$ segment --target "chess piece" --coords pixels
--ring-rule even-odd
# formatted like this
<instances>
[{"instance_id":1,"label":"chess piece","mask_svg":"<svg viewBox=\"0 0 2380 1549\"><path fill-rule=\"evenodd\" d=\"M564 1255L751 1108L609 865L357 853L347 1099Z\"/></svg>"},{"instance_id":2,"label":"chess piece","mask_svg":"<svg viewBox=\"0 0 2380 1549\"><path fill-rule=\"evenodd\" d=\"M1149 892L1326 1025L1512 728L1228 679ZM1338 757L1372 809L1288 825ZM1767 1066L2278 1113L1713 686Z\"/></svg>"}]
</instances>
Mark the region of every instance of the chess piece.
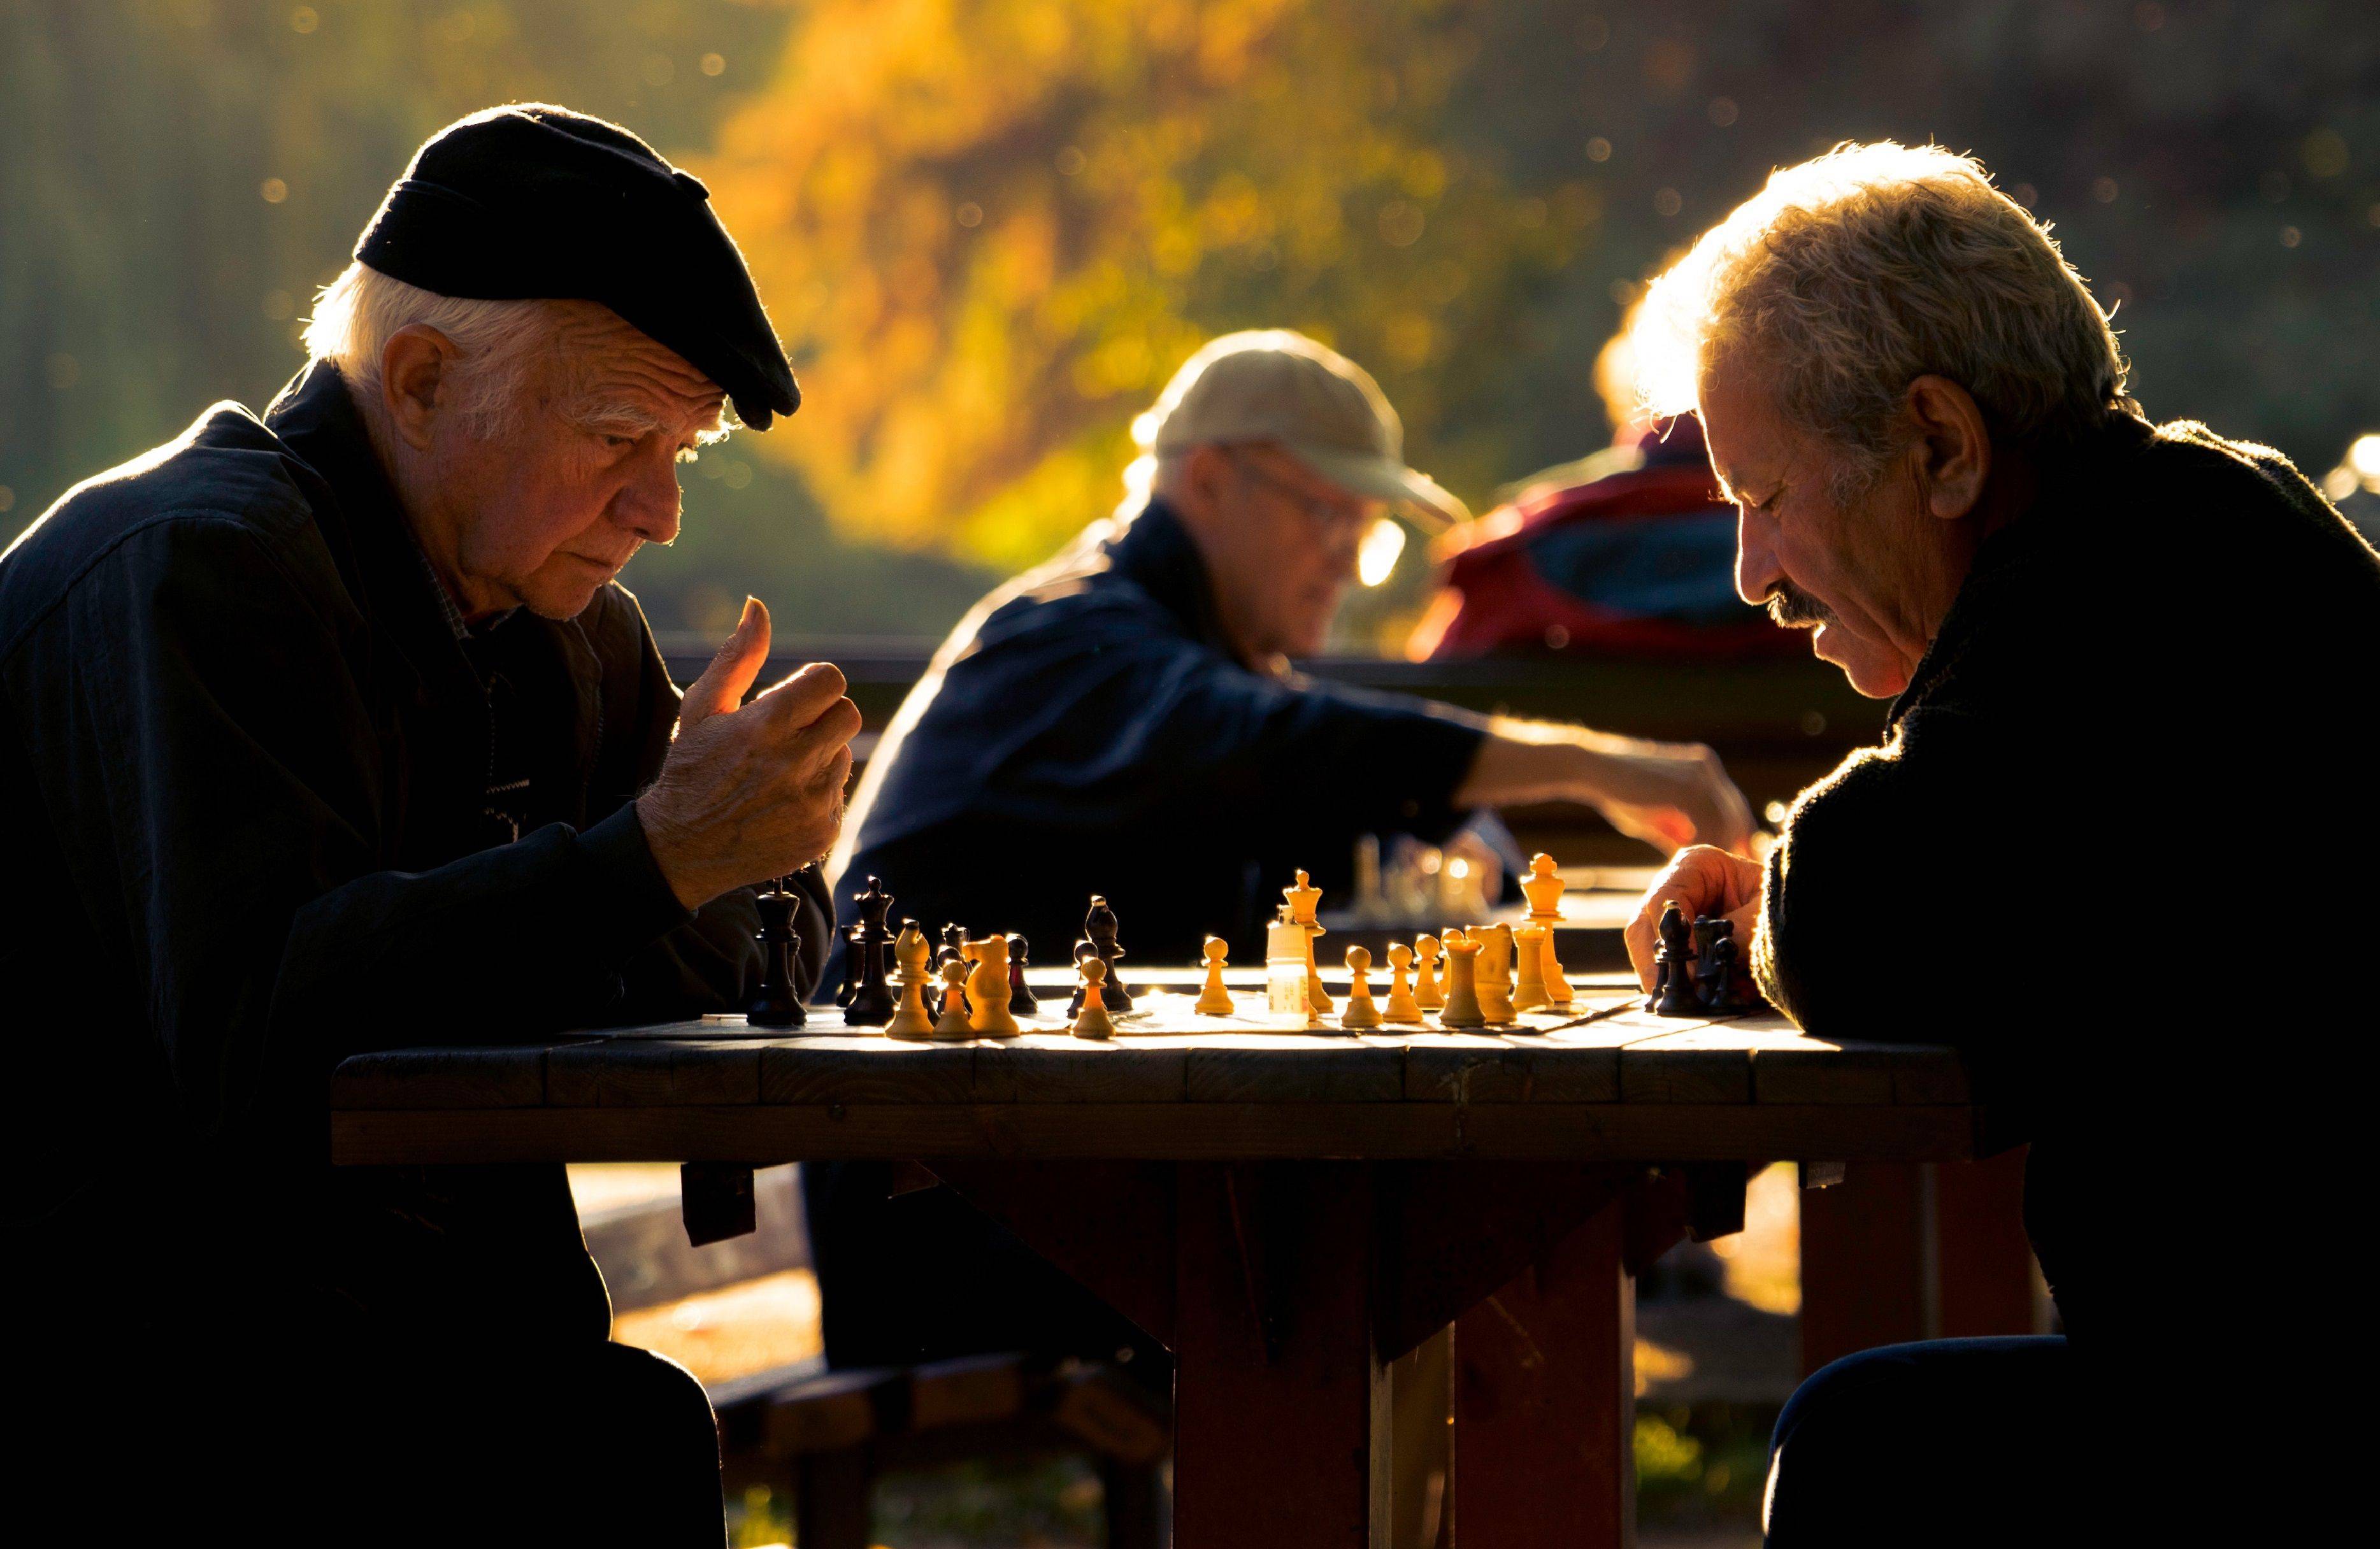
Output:
<instances>
[{"instance_id":1,"label":"chess piece","mask_svg":"<svg viewBox=\"0 0 2380 1549\"><path fill-rule=\"evenodd\" d=\"M942 968L954 962L965 964L966 933L965 927L954 922L945 924L940 934L941 944L936 953L936 970L938 976Z\"/></svg>"},{"instance_id":2,"label":"chess piece","mask_svg":"<svg viewBox=\"0 0 2380 1549\"><path fill-rule=\"evenodd\" d=\"M1081 966L1086 961L1098 958L1099 954L1097 945L1086 938L1075 942L1073 956L1078 977L1065 1014L1070 1023L1081 1013L1085 999L1085 982L1080 975Z\"/></svg>"},{"instance_id":3,"label":"chess piece","mask_svg":"<svg viewBox=\"0 0 2380 1549\"><path fill-rule=\"evenodd\" d=\"M1233 1015L1234 1004L1223 978L1228 949L1225 939L1215 935L1205 938L1204 953L1207 974L1202 990L1194 1006L1194 1010L1199 1014L1216 1016Z\"/></svg>"},{"instance_id":4,"label":"chess piece","mask_svg":"<svg viewBox=\"0 0 2380 1549\"><path fill-rule=\"evenodd\" d=\"M860 943L858 927L855 926L840 933L844 943L844 949L841 981L836 993L835 1003L838 1007L848 1007L855 994L860 976Z\"/></svg>"},{"instance_id":5,"label":"chess piece","mask_svg":"<svg viewBox=\"0 0 2380 1549\"><path fill-rule=\"evenodd\" d=\"M1481 943L1457 929L1451 928L1444 933L1443 945L1447 959L1445 1002L1439 1019L1442 1025L1450 1029L1475 1028L1487 1025L1477 992L1477 959L1482 948Z\"/></svg>"},{"instance_id":6,"label":"chess piece","mask_svg":"<svg viewBox=\"0 0 2380 1549\"><path fill-rule=\"evenodd\" d=\"M1125 952L1118 944L1118 921L1104 895L1093 895L1084 926L1084 938L1091 942L1109 969L1103 986L1103 1001L1108 1010L1116 1015L1133 1010L1133 998L1117 965Z\"/></svg>"},{"instance_id":7,"label":"chess piece","mask_svg":"<svg viewBox=\"0 0 2380 1549\"><path fill-rule=\"evenodd\" d=\"M1549 933L1543 925L1525 923L1513 932L1516 950L1516 983L1512 996L1516 1012L1549 1009L1553 1003L1544 974L1546 938Z\"/></svg>"},{"instance_id":8,"label":"chess piece","mask_svg":"<svg viewBox=\"0 0 2380 1549\"><path fill-rule=\"evenodd\" d=\"M1540 974L1550 1007L1564 1010L1573 1003L1574 994L1556 952L1556 933L1560 921L1560 901L1567 887L1550 856L1541 852L1532 858L1529 876L1519 884L1530 905L1528 923L1545 926Z\"/></svg>"},{"instance_id":9,"label":"chess piece","mask_svg":"<svg viewBox=\"0 0 2380 1549\"><path fill-rule=\"evenodd\" d=\"M1483 948L1476 963L1475 992L1486 1023L1492 1026L1509 1025L1517 1021L1512 988L1512 970L1515 953L1514 935L1510 925L1499 924L1482 932L1467 932L1476 939L1484 936Z\"/></svg>"},{"instance_id":10,"label":"chess piece","mask_svg":"<svg viewBox=\"0 0 2380 1549\"><path fill-rule=\"evenodd\" d=\"M1701 970L1706 966L1712 954L1712 945L1718 935L1719 926L1728 923L1722 917L1698 914L1694 920L1691 940L1693 953L1697 968L1697 993L1700 994Z\"/></svg>"},{"instance_id":11,"label":"chess piece","mask_svg":"<svg viewBox=\"0 0 2380 1549\"><path fill-rule=\"evenodd\" d=\"M1742 951L1734 936L1734 921L1719 917L1710 938L1710 957L1698 974L1698 986L1706 1009L1717 1012L1740 1012L1763 1008L1767 1003L1753 982L1748 968L1742 963Z\"/></svg>"},{"instance_id":12,"label":"chess piece","mask_svg":"<svg viewBox=\"0 0 2380 1549\"><path fill-rule=\"evenodd\" d=\"M1389 901L1382 875L1380 838L1373 832L1358 836L1354 853L1354 898L1351 912L1361 923L1375 924L1389 915Z\"/></svg>"},{"instance_id":13,"label":"chess piece","mask_svg":"<svg viewBox=\"0 0 2380 1549\"><path fill-rule=\"evenodd\" d=\"M1658 925L1659 946L1656 955L1657 992L1648 1009L1663 1016L1691 1016L1700 1014L1703 1009L1693 977L1692 929L1678 903L1673 900L1666 905Z\"/></svg>"},{"instance_id":14,"label":"chess piece","mask_svg":"<svg viewBox=\"0 0 2380 1549\"><path fill-rule=\"evenodd\" d=\"M1341 1027L1353 1031L1365 1030L1380 1026L1381 1015L1373 998L1368 980L1372 959L1368 950L1360 945L1352 945L1346 950L1345 961L1351 974L1351 986L1348 1002L1340 1023Z\"/></svg>"},{"instance_id":15,"label":"chess piece","mask_svg":"<svg viewBox=\"0 0 2380 1549\"><path fill-rule=\"evenodd\" d=\"M1446 1002L1434 967L1441 954L1441 944L1438 937L1425 933L1417 938L1414 949L1416 963L1414 997L1415 1004L1424 1011L1441 1010Z\"/></svg>"},{"instance_id":16,"label":"chess piece","mask_svg":"<svg viewBox=\"0 0 2380 1549\"><path fill-rule=\"evenodd\" d=\"M883 1030L888 1037L914 1040L930 1038L935 1024L927 1003L928 990L934 981L931 964L933 947L914 920L907 920L892 946L897 966L894 978L899 997L892 1018Z\"/></svg>"},{"instance_id":17,"label":"chess piece","mask_svg":"<svg viewBox=\"0 0 2380 1549\"><path fill-rule=\"evenodd\" d=\"M877 877L867 877L867 889L856 900L860 921L853 929L858 950L859 978L845 1007L844 1021L850 1026L881 1026L889 1023L894 1011L894 1000L886 981L884 944L890 939L885 922L892 899Z\"/></svg>"},{"instance_id":18,"label":"chess piece","mask_svg":"<svg viewBox=\"0 0 2380 1549\"><path fill-rule=\"evenodd\" d=\"M1402 942L1391 942L1387 950L1391 974L1390 986L1381 1012L1382 1023L1389 1024L1417 1024L1423 1022L1423 1013L1409 986L1409 974L1414 960L1414 949Z\"/></svg>"},{"instance_id":19,"label":"chess piece","mask_svg":"<svg viewBox=\"0 0 2380 1549\"><path fill-rule=\"evenodd\" d=\"M1010 993L1008 1009L1012 1015L1030 1015L1038 1012L1038 1001L1031 992L1026 977L1028 946L1026 937L1012 932L1006 938Z\"/></svg>"},{"instance_id":20,"label":"chess piece","mask_svg":"<svg viewBox=\"0 0 2380 1549\"><path fill-rule=\"evenodd\" d=\"M1082 979L1081 994L1082 1005L1072 1024L1071 1031L1075 1037L1104 1041L1113 1035L1114 1027L1104 1003L1103 983L1109 972L1107 962L1095 953L1078 959L1077 968Z\"/></svg>"},{"instance_id":21,"label":"chess piece","mask_svg":"<svg viewBox=\"0 0 2380 1549\"><path fill-rule=\"evenodd\" d=\"M1327 932L1316 920L1316 910L1322 889L1311 886L1307 871L1298 870L1295 874L1295 885L1282 889L1290 909L1290 921L1305 932L1308 938L1305 961L1309 1010L1317 1015L1328 1014L1333 1008L1333 1002L1323 989L1312 942Z\"/></svg>"},{"instance_id":22,"label":"chess piece","mask_svg":"<svg viewBox=\"0 0 2380 1549\"><path fill-rule=\"evenodd\" d=\"M933 1037L939 1041L964 1041L974 1035L968 1018L965 984L969 969L964 959L945 959L938 968L942 986L940 1010L933 1023Z\"/></svg>"},{"instance_id":23,"label":"chess piece","mask_svg":"<svg viewBox=\"0 0 2380 1549\"><path fill-rule=\"evenodd\" d=\"M969 1026L978 1036L1014 1037L1023 1031L1008 1008L1012 994L1006 938L996 935L970 942L969 949L973 960L967 985L970 1007Z\"/></svg>"},{"instance_id":24,"label":"chess piece","mask_svg":"<svg viewBox=\"0 0 2380 1549\"><path fill-rule=\"evenodd\" d=\"M757 899L762 927L756 935L764 954L761 980L745 1013L750 1025L784 1028L804 1026L806 1019L793 967L800 943L795 922L800 896L785 888L783 878L777 878Z\"/></svg>"}]
</instances>

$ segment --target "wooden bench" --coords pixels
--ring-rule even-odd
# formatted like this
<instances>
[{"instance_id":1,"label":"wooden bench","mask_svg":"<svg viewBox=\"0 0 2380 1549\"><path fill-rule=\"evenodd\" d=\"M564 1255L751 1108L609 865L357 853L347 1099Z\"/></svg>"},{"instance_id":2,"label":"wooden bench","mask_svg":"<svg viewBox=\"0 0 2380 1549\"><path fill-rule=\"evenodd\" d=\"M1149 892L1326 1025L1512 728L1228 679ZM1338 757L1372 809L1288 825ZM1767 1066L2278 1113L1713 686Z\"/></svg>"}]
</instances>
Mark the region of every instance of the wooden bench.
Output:
<instances>
[{"instance_id":1,"label":"wooden bench","mask_svg":"<svg viewBox=\"0 0 2380 1549\"><path fill-rule=\"evenodd\" d=\"M714 1389L726 1486L731 1495L756 1482L790 1490L800 1549L868 1549L875 1479L884 1471L977 1459L1087 1454L1099 1469L1110 1549L1152 1549L1162 1541L1165 1497L1159 1474L1172 1445L1166 1408L1114 1366L1000 1354L899 1368L825 1373L813 1364L748 1377Z\"/></svg>"}]
</instances>

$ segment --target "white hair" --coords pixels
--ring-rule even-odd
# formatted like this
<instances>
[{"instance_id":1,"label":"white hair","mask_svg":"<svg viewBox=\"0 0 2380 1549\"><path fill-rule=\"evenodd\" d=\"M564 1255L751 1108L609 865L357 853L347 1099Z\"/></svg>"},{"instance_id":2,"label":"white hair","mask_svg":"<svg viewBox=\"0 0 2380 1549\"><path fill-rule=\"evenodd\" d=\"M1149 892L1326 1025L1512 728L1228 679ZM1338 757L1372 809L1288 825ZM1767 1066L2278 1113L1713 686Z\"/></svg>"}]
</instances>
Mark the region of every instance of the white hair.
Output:
<instances>
[{"instance_id":1,"label":"white hair","mask_svg":"<svg viewBox=\"0 0 2380 1549\"><path fill-rule=\"evenodd\" d=\"M2090 431L2125 406L2126 366L2107 317L2042 224L1995 188L1978 161L1940 149L1882 143L1840 145L1828 154L1774 173L1761 192L1737 208L1653 284L1631 337L1639 388L1649 412L1664 416L1694 408L1701 377L1713 359L1734 355L1756 363L1786 417L1874 466L1891 452L1891 427L1910 384L1918 375L1941 374L1973 394L1996 437L2056 443Z\"/></svg>"},{"instance_id":2,"label":"white hair","mask_svg":"<svg viewBox=\"0 0 2380 1549\"><path fill-rule=\"evenodd\" d=\"M311 359L334 363L368 412L376 413L381 398L382 358L389 339L401 329L420 323L434 329L456 347L467 365L458 372L456 407L478 434L490 437L510 429L528 389L537 355L553 345L557 329L554 304L544 300L494 300L449 297L417 287L355 261L319 294L302 335Z\"/></svg>"}]
</instances>

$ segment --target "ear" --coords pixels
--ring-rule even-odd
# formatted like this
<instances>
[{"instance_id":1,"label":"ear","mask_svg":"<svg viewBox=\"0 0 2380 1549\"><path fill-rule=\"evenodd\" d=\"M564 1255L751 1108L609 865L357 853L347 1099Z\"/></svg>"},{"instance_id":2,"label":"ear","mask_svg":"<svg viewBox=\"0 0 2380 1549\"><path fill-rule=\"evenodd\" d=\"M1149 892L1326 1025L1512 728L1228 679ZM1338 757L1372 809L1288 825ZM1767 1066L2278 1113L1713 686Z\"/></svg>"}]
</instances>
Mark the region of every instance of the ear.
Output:
<instances>
[{"instance_id":1,"label":"ear","mask_svg":"<svg viewBox=\"0 0 2380 1549\"><path fill-rule=\"evenodd\" d=\"M1231 461L1223 448L1211 444L1201 444L1191 449L1183 466L1182 489L1195 508L1196 514L1203 519L1222 509L1227 502L1225 486L1234 474Z\"/></svg>"},{"instance_id":2,"label":"ear","mask_svg":"<svg viewBox=\"0 0 2380 1549\"><path fill-rule=\"evenodd\" d=\"M1911 454L1927 515L1949 522L1965 517L1980 504L1991 467L1992 447L1985 416L1970 393L1957 383L1938 375L1922 375L1910 385L1903 408L1913 431Z\"/></svg>"},{"instance_id":3,"label":"ear","mask_svg":"<svg viewBox=\"0 0 2380 1549\"><path fill-rule=\"evenodd\" d=\"M398 330L386 343L382 356L381 390L383 408L397 437L418 452L429 448L440 406L440 392L458 351L443 334L425 324L411 324Z\"/></svg>"}]
</instances>

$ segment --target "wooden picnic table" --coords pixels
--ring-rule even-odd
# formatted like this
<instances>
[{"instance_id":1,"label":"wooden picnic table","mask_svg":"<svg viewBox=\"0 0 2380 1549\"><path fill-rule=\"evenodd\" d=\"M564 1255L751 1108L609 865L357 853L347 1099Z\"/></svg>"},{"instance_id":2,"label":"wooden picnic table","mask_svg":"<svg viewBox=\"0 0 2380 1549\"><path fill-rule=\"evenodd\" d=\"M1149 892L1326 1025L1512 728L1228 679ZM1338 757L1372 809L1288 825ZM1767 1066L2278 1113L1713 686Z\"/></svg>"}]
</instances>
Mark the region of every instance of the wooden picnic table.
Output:
<instances>
[{"instance_id":1,"label":"wooden picnic table","mask_svg":"<svg viewBox=\"0 0 2380 1549\"><path fill-rule=\"evenodd\" d=\"M1388 1519L1390 1416L1384 1365L1452 1323L1455 1343L1453 1523L1466 1542L1496 1545L1624 1544L1633 1533L1631 1272L1687 1228L1731 1229L1748 1165L1777 1159L1954 1161L1973 1156L1978 1125L1961 1063L1946 1048L1815 1041L1772 1013L1721 1020L1654 1018L1607 987L1585 990L1572 1017L1534 1014L1500 1034L1391 1029L1358 1035L1274 1027L1251 992L1230 1020L1193 1015L1187 993L1148 985L1111 1043L1064 1035L1054 998L1018 1039L894 1043L820 1009L799 1034L761 1034L726 1017L508 1047L400 1050L349 1059L334 1083L333 1152L340 1164L664 1160L748 1167L827 1158L917 1161L1167 1344L1176 1355L1175 1541L1180 1546L1378 1543Z\"/></svg>"}]
</instances>

